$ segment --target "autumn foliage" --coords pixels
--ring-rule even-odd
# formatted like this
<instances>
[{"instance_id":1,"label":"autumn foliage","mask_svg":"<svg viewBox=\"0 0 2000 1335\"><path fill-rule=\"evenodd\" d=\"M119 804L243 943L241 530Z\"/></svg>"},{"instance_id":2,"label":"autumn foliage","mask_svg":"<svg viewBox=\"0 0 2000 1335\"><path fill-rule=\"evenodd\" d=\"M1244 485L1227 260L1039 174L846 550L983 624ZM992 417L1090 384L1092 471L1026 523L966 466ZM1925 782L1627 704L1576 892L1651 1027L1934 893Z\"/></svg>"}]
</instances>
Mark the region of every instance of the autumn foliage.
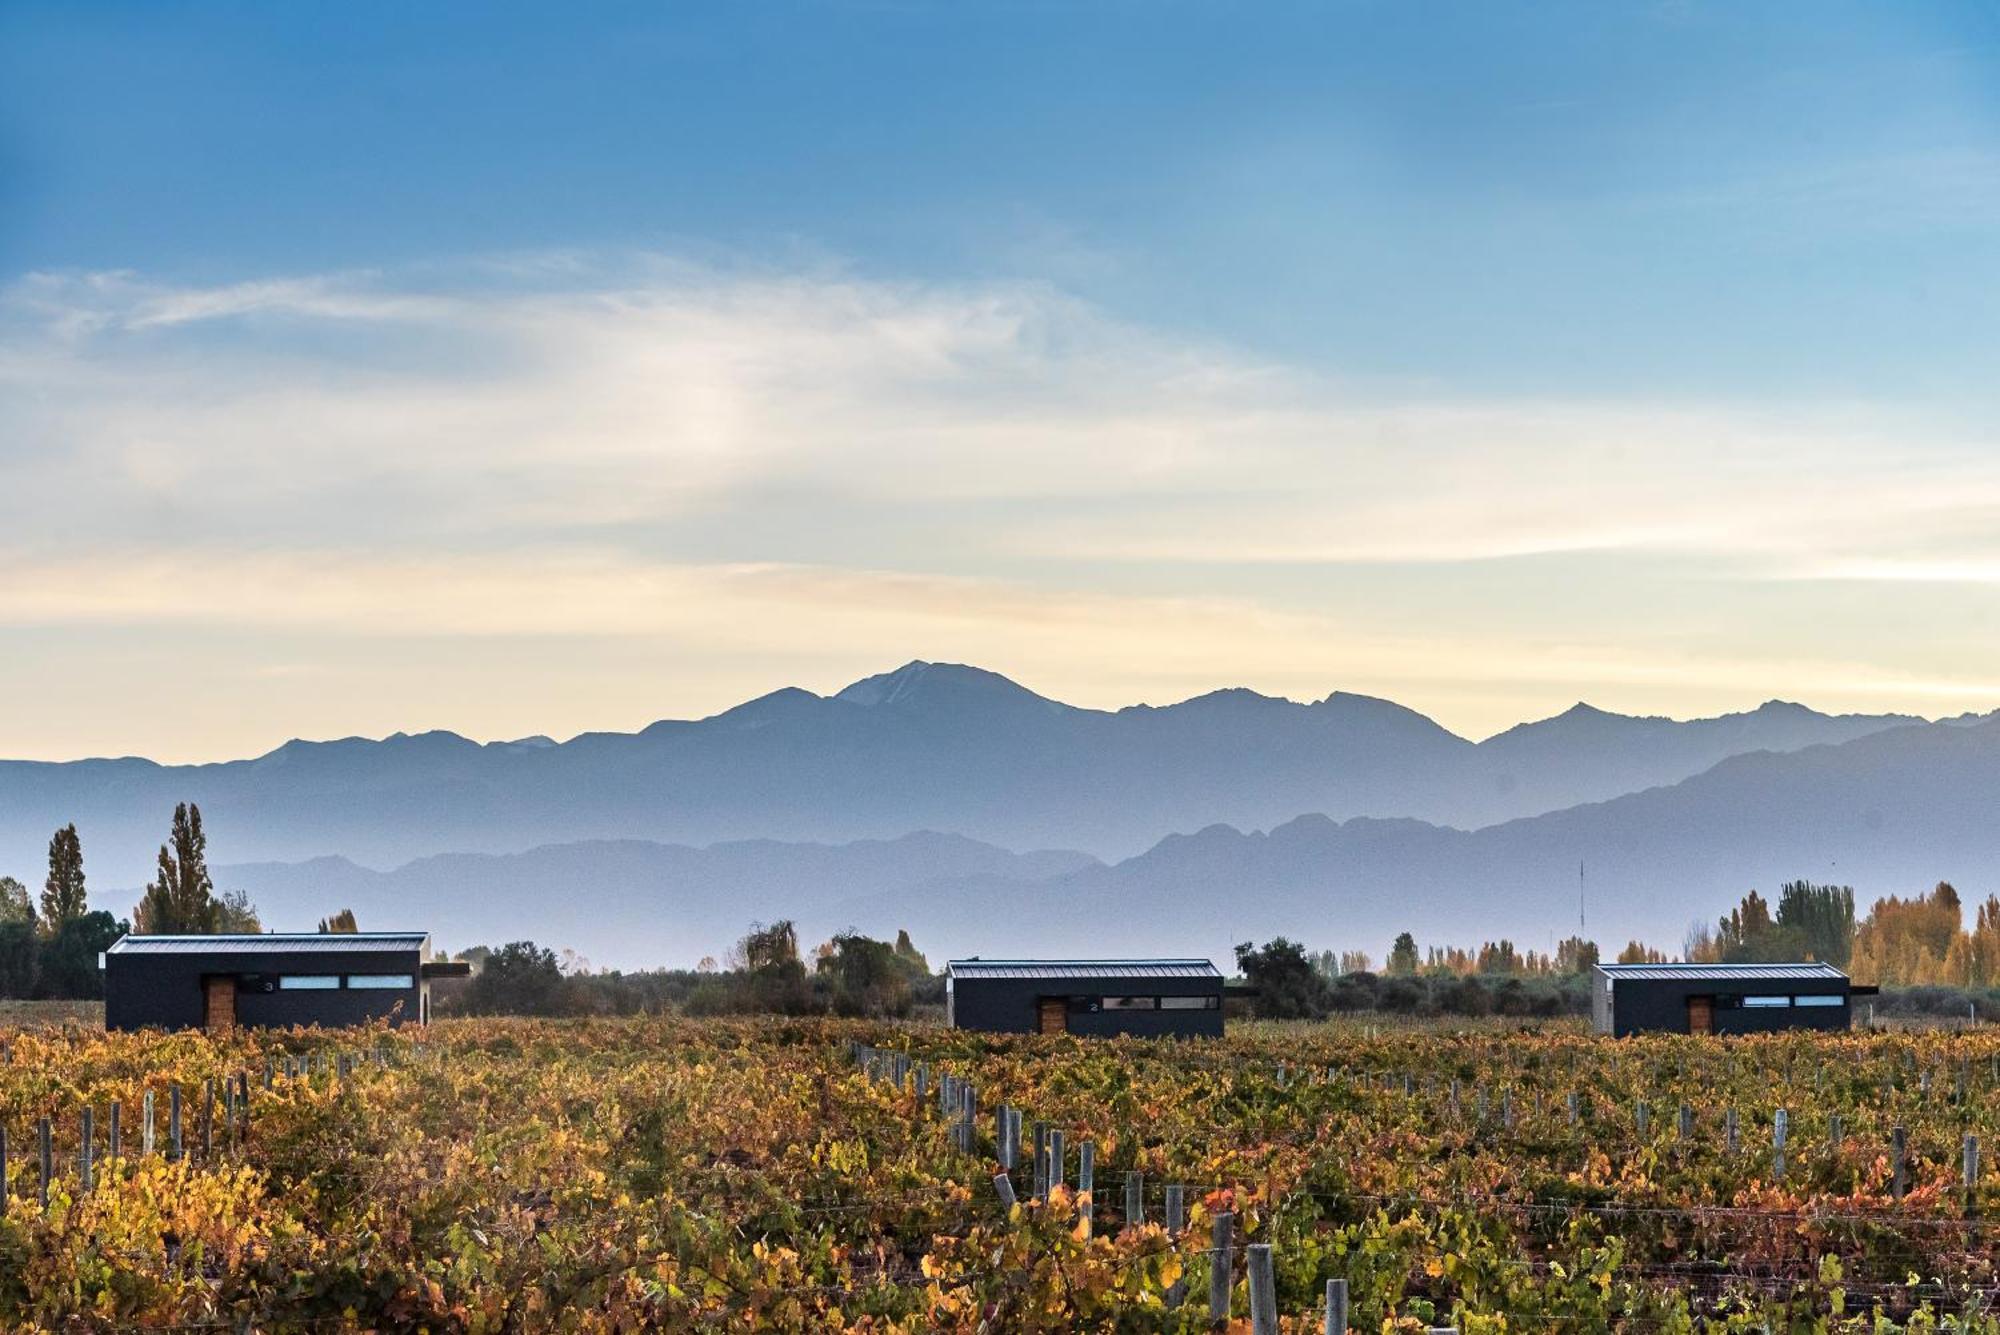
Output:
<instances>
[{"instance_id":1,"label":"autumn foliage","mask_svg":"<svg viewBox=\"0 0 2000 1335\"><path fill-rule=\"evenodd\" d=\"M1996 1281L1986 1214L2000 1204L2000 1040L1947 1034L1603 1041L1576 1034L1370 1032L1325 1026L1256 1026L1218 1043L987 1036L853 1021L466 1020L415 1031L164 1036L52 1031L12 1035L0 1076L0 1123L9 1133L8 1211L0 1221L0 1326L83 1330L167 1326L255 1329L952 1331L1205 1330L1212 1218L1233 1214L1232 1313L1247 1330L1241 1244L1270 1242L1285 1329L1318 1331L1325 1280L1349 1280L1356 1328L1372 1331L1456 1322L1463 1331L1841 1330L2000 1329L1976 1304ZM993 1106L1003 1100L1066 1134L1065 1185L1034 1201L1026 1165L1012 1176L1022 1201L1004 1214L994 1187ZM204 1082L243 1072L252 1093L240 1145L216 1129L211 1155L197 1148ZM188 1092L188 1158L139 1154L138 1107L150 1089L161 1119L174 1084ZM974 1083L981 1105L971 1154L956 1147L934 1093L945 1071ZM858 1040L926 1064L932 1095L864 1073L850 1053ZM339 1050L365 1058L346 1071L262 1079L267 1057ZM47 1210L38 1205L32 1128L52 1117L58 1171ZM1076 1148L1089 1140L1097 1157L1090 1223L1078 1209ZM95 1186L79 1182L79 1112L96 1111ZM1971 1193L1959 1181L1966 1132L1989 1148ZM1165 1185L1185 1186L1186 1228L1170 1234L1162 1212ZM1900 1125L1910 1146L1900 1200L1891 1174L1890 1143ZM123 1158L105 1162L111 1101L123 1110ZM1126 1175L1143 1174L1143 1217L1123 1217ZM1782 1107L1791 1136L1780 1172L1770 1129Z\"/></svg>"}]
</instances>

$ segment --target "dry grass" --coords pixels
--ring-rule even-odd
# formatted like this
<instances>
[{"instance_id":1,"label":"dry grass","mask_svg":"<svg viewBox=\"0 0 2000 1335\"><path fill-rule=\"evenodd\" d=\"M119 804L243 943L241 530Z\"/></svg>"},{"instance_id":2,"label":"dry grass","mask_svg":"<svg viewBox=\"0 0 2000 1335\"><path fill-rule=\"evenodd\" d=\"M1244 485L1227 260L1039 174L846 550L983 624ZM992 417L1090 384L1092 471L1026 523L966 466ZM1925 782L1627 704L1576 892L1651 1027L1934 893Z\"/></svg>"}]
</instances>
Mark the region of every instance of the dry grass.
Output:
<instances>
[{"instance_id":1,"label":"dry grass","mask_svg":"<svg viewBox=\"0 0 2000 1335\"><path fill-rule=\"evenodd\" d=\"M101 1028L104 1021L104 1004L97 1000L0 1000L0 1031L64 1026L70 1024Z\"/></svg>"}]
</instances>

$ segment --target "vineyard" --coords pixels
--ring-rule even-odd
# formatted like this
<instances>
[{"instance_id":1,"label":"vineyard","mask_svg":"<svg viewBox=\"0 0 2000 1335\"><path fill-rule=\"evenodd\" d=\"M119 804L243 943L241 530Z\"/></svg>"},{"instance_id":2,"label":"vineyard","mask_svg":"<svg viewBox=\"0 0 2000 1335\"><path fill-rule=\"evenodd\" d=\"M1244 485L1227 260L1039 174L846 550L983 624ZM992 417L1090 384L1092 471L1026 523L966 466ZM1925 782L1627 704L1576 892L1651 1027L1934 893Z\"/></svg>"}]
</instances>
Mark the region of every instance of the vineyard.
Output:
<instances>
[{"instance_id":1,"label":"vineyard","mask_svg":"<svg viewBox=\"0 0 2000 1335\"><path fill-rule=\"evenodd\" d=\"M1081 1042L854 1023L654 1020L450 1021L421 1030L127 1036L63 1027L7 1034L0 1062L6 1188L0 1220L0 1325L31 1330L1211 1330L1219 1306L1237 1329L1324 1330L1332 1285L1353 1329L1497 1331L1999 1330L1991 1211L2000 1210L2000 1038L1953 1033L1609 1042L1576 1034L1369 1032L1258 1026L1218 1043Z\"/></svg>"}]
</instances>

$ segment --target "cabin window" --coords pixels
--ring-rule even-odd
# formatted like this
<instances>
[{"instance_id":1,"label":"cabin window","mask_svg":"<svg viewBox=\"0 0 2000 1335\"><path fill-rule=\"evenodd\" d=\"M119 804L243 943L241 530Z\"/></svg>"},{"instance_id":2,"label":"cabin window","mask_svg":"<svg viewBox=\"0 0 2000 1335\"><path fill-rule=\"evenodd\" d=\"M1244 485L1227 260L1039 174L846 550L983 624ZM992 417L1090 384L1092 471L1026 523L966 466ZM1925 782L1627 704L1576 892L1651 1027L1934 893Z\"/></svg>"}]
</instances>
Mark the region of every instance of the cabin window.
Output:
<instances>
[{"instance_id":1,"label":"cabin window","mask_svg":"<svg viewBox=\"0 0 2000 1335\"><path fill-rule=\"evenodd\" d=\"M1793 1005L1800 1007L1836 1007L1846 1005L1847 998L1841 995L1801 995L1793 998Z\"/></svg>"},{"instance_id":2,"label":"cabin window","mask_svg":"<svg viewBox=\"0 0 2000 1335\"><path fill-rule=\"evenodd\" d=\"M1788 996L1746 996L1742 998L1741 1005L1746 1008L1786 1008L1792 1004L1792 999Z\"/></svg>"},{"instance_id":3,"label":"cabin window","mask_svg":"<svg viewBox=\"0 0 2000 1335\"><path fill-rule=\"evenodd\" d=\"M1171 1010L1202 1010L1219 1009L1220 998L1212 995L1199 995L1197 996L1168 996L1159 999L1161 1008Z\"/></svg>"},{"instance_id":4,"label":"cabin window","mask_svg":"<svg viewBox=\"0 0 2000 1335\"><path fill-rule=\"evenodd\" d=\"M348 975L347 985L350 990L403 990L413 988L416 983L411 975Z\"/></svg>"},{"instance_id":5,"label":"cabin window","mask_svg":"<svg viewBox=\"0 0 2000 1335\"><path fill-rule=\"evenodd\" d=\"M1160 998L1147 996L1107 996L1102 998L1102 1010L1153 1010L1159 1007Z\"/></svg>"},{"instance_id":6,"label":"cabin window","mask_svg":"<svg viewBox=\"0 0 2000 1335\"><path fill-rule=\"evenodd\" d=\"M340 978L336 975L286 975L277 979L280 990L315 990L338 989L340 985Z\"/></svg>"}]
</instances>

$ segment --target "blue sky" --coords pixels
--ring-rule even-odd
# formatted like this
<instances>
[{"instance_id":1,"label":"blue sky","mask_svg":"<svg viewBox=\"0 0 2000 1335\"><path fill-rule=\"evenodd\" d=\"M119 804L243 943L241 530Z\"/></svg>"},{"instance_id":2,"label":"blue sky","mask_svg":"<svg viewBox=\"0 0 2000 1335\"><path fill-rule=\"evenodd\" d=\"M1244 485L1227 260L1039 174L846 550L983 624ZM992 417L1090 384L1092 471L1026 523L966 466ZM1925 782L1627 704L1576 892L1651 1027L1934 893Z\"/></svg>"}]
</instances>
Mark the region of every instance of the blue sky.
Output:
<instances>
[{"instance_id":1,"label":"blue sky","mask_svg":"<svg viewBox=\"0 0 2000 1335\"><path fill-rule=\"evenodd\" d=\"M536 5L11 5L5 20L8 206L0 237L11 269L123 268L194 280L431 262L468 253L612 246L837 257L879 277L1046 277L1132 317L1201 330L1278 356L1335 358L1345 371L1499 389L1605 389L1978 391L1992 376L1970 336L1987 331L1985 293L2000 272L2000 183L1989 169L2000 96L2000 17L1986 6L1345 4L649 5Z\"/></svg>"},{"instance_id":2,"label":"blue sky","mask_svg":"<svg viewBox=\"0 0 2000 1335\"><path fill-rule=\"evenodd\" d=\"M903 657L970 657L1094 704L1240 682L1306 695L1341 687L1390 693L1473 733L1574 700L1681 714L1797 694L1827 705L1948 711L1999 704L1992 641L1996 287L2000 287L2000 17L1980 5L1467 4L43 5L0 9L0 461L21 484L0 507L2 685L43 703L0 726L36 755L136 749L204 757L304 733L448 724L478 735L642 724L796 680L825 689ZM109 642L193 683L239 672L179 732L107 707L94 669ZM197 638L116 600L84 613L61 590L147 589L149 580L235 590ZM807 606L862 585L849 633L726 630L791 610L741 604L743 581L780 581ZM548 624L577 601L565 578L693 612ZM296 587L291 564L354 582L317 612L261 607L255 589ZM58 527L28 496L67 481L94 517ZM432 694L380 667L386 645L411 671L479 683ZM590 668L495 671L492 659L559 661L588 639ZM440 617L472 596L524 609L519 620ZM399 589L377 621L344 613L370 589Z\"/></svg>"}]
</instances>

